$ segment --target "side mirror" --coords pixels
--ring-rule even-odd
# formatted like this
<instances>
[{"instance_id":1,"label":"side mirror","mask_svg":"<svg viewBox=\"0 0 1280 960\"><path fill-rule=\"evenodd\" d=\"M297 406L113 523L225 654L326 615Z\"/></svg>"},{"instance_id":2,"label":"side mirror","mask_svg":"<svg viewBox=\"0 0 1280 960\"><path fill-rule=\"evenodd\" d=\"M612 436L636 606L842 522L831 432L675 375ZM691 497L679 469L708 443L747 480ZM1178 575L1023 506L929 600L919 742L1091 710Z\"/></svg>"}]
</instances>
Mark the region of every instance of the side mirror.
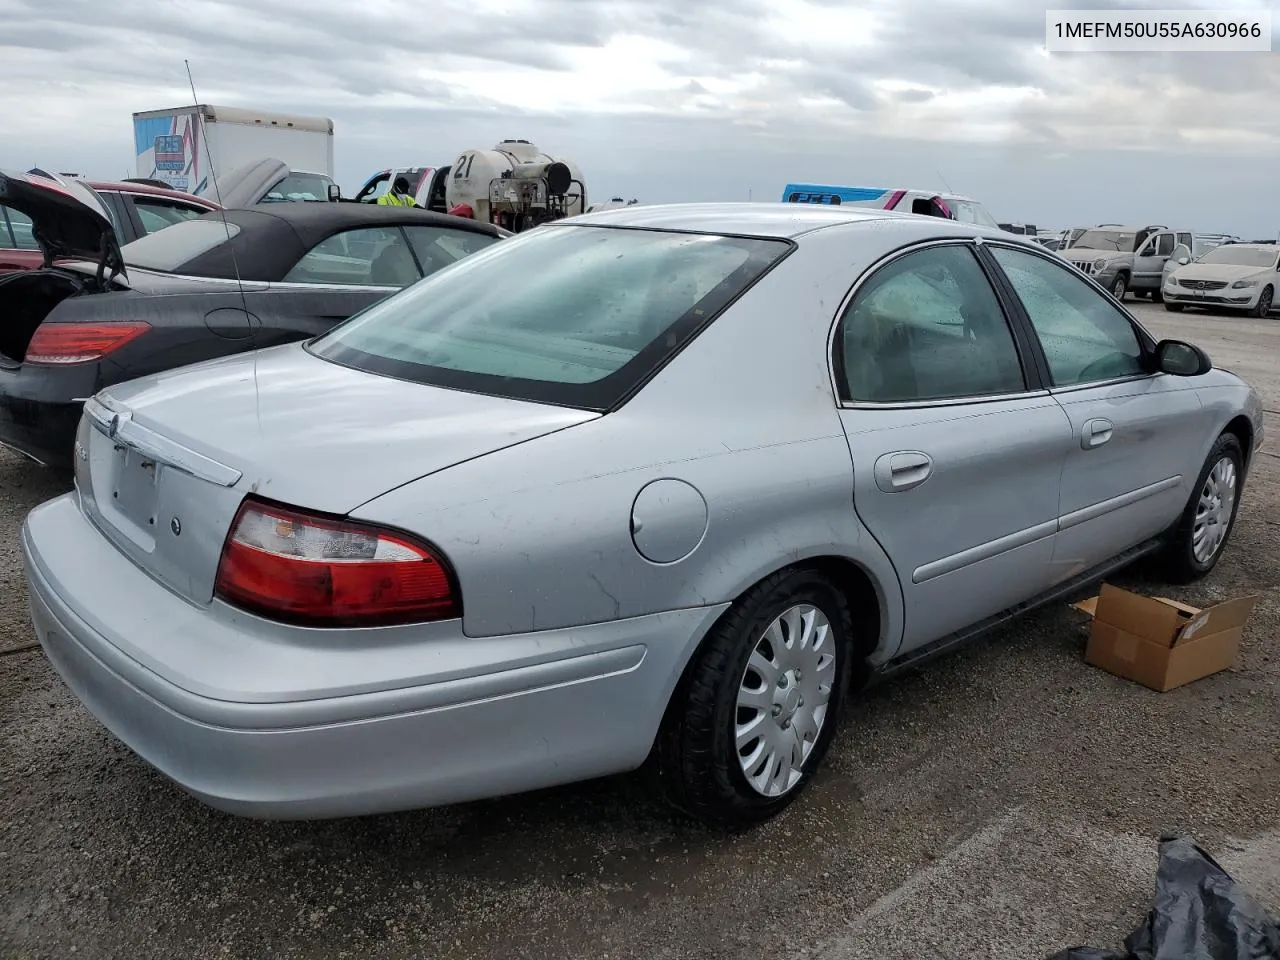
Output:
<instances>
[{"instance_id":1,"label":"side mirror","mask_svg":"<svg viewBox=\"0 0 1280 960\"><path fill-rule=\"evenodd\" d=\"M1185 342L1173 340L1163 340L1158 343L1155 350L1155 364L1158 371L1171 375L1187 377L1203 375L1212 369L1212 363L1208 355L1199 347Z\"/></svg>"},{"instance_id":2,"label":"side mirror","mask_svg":"<svg viewBox=\"0 0 1280 960\"><path fill-rule=\"evenodd\" d=\"M338 184L332 182L328 187L328 200L331 202L335 202L341 200L341 190Z\"/></svg>"}]
</instances>

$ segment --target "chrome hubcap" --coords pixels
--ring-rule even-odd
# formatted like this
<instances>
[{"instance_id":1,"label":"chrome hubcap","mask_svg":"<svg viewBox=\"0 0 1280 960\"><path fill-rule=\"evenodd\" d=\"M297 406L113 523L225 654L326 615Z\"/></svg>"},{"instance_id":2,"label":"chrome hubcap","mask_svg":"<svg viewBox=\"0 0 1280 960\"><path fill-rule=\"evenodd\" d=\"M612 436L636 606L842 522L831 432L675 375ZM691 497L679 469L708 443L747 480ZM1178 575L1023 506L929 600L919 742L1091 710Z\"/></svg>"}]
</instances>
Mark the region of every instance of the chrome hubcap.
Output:
<instances>
[{"instance_id":1,"label":"chrome hubcap","mask_svg":"<svg viewBox=\"0 0 1280 960\"><path fill-rule=\"evenodd\" d=\"M822 730L836 676L835 644L829 621L821 610L810 604L796 604L779 615L758 639L741 678L736 705L735 742L741 770L753 789L765 797L778 797L790 791L801 778L802 770Z\"/></svg>"},{"instance_id":2,"label":"chrome hubcap","mask_svg":"<svg viewBox=\"0 0 1280 960\"><path fill-rule=\"evenodd\" d=\"M1192 537L1192 548L1195 559L1202 564L1211 561L1224 544L1234 509L1237 492L1237 470L1234 460L1229 457L1221 457L1210 472L1201 491L1197 505Z\"/></svg>"}]
</instances>

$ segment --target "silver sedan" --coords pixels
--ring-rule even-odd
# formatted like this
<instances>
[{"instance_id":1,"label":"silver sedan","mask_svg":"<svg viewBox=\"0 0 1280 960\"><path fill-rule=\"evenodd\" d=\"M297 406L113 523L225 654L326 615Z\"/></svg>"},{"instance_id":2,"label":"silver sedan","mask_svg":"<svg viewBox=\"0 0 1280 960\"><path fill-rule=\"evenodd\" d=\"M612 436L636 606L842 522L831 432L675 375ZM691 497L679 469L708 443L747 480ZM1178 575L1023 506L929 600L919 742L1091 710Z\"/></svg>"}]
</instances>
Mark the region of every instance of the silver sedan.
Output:
<instances>
[{"instance_id":1,"label":"silver sedan","mask_svg":"<svg viewBox=\"0 0 1280 960\"><path fill-rule=\"evenodd\" d=\"M869 677L917 662L1035 605L1066 596L1144 554L1159 554L1173 579L1194 579L1212 570L1226 543L1263 426L1257 394L1190 344L1156 340L1101 288L1037 244L953 221L867 210L731 204L627 207L540 227L448 267L313 340L201 364L108 388L86 403L75 447L76 491L32 510L22 534L36 630L49 659L84 704L128 746L191 793L224 811L269 818L333 817L469 801L654 765L678 804L709 821L737 826L770 817L793 799L819 766L843 707Z\"/></svg>"}]
</instances>

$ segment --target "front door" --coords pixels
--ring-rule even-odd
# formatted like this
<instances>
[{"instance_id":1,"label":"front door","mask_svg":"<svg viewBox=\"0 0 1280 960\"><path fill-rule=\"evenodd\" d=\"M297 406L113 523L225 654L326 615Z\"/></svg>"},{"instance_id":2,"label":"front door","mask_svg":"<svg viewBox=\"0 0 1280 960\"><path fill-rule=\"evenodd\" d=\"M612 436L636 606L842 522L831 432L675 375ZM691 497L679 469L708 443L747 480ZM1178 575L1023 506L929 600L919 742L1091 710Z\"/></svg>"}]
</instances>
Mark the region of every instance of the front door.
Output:
<instances>
[{"instance_id":1,"label":"front door","mask_svg":"<svg viewBox=\"0 0 1280 960\"><path fill-rule=\"evenodd\" d=\"M1188 499L1213 427L1197 396L1194 379L1148 373L1143 345L1131 319L1112 301L1066 267L1048 258L1028 251L993 244L988 247L1021 300L1042 347L1051 378L1053 394L1071 422L1072 438L1063 472L1058 534L1054 554L1055 580L1060 581L1099 564L1165 530L1176 521Z\"/></svg>"},{"instance_id":2,"label":"front door","mask_svg":"<svg viewBox=\"0 0 1280 960\"><path fill-rule=\"evenodd\" d=\"M1041 592L1049 583L1059 495L1059 478L1072 433L1067 418L1047 391L1030 388L1020 359L1029 349L1018 342L970 242L936 243L902 254L879 268L862 285L840 319L834 359L842 401L841 416L854 463L854 509L895 565L905 602L903 652L961 629Z\"/></svg>"},{"instance_id":3,"label":"front door","mask_svg":"<svg viewBox=\"0 0 1280 960\"><path fill-rule=\"evenodd\" d=\"M1158 290L1163 272L1164 265L1172 254L1176 244L1174 232L1168 231L1160 231L1145 240L1136 252L1130 286L1134 289Z\"/></svg>"}]
</instances>

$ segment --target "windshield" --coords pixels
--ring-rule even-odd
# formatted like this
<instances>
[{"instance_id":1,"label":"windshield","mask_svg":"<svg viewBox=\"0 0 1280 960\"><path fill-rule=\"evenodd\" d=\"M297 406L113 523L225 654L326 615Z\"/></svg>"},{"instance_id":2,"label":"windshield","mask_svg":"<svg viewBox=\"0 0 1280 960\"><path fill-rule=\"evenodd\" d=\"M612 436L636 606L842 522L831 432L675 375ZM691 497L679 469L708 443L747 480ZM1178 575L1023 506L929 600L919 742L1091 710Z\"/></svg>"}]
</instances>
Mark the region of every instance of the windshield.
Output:
<instances>
[{"instance_id":1,"label":"windshield","mask_svg":"<svg viewBox=\"0 0 1280 960\"><path fill-rule=\"evenodd\" d=\"M165 272L179 272L182 266L238 235L241 228L237 225L218 218L190 220L178 223L142 237L121 247L121 253L126 266Z\"/></svg>"},{"instance_id":2,"label":"windshield","mask_svg":"<svg viewBox=\"0 0 1280 960\"><path fill-rule=\"evenodd\" d=\"M986 210L982 204L972 201L944 198L947 204L953 212L957 221L965 222L988 227L998 227L998 225Z\"/></svg>"},{"instance_id":3,"label":"windshield","mask_svg":"<svg viewBox=\"0 0 1280 960\"><path fill-rule=\"evenodd\" d=\"M1133 252L1135 248L1136 233L1127 231L1103 230L1087 230L1073 243L1071 247L1110 251L1127 252Z\"/></svg>"},{"instance_id":4,"label":"windshield","mask_svg":"<svg viewBox=\"0 0 1280 960\"><path fill-rule=\"evenodd\" d=\"M468 257L374 306L312 342L308 348L318 356L359 369L438 386L596 410L611 409L663 365L723 309L792 248L786 241L587 226L543 226Z\"/></svg>"},{"instance_id":5,"label":"windshield","mask_svg":"<svg viewBox=\"0 0 1280 960\"><path fill-rule=\"evenodd\" d=\"M310 202L315 201L328 201L328 188L333 181L325 175L300 173L294 172L276 184L263 196L262 203L296 201Z\"/></svg>"},{"instance_id":6,"label":"windshield","mask_svg":"<svg viewBox=\"0 0 1280 960\"><path fill-rule=\"evenodd\" d=\"M1198 262L1208 264L1224 264L1261 268L1269 268L1275 264L1277 257L1277 251L1245 247L1228 244L1216 247L1199 258Z\"/></svg>"}]
</instances>

